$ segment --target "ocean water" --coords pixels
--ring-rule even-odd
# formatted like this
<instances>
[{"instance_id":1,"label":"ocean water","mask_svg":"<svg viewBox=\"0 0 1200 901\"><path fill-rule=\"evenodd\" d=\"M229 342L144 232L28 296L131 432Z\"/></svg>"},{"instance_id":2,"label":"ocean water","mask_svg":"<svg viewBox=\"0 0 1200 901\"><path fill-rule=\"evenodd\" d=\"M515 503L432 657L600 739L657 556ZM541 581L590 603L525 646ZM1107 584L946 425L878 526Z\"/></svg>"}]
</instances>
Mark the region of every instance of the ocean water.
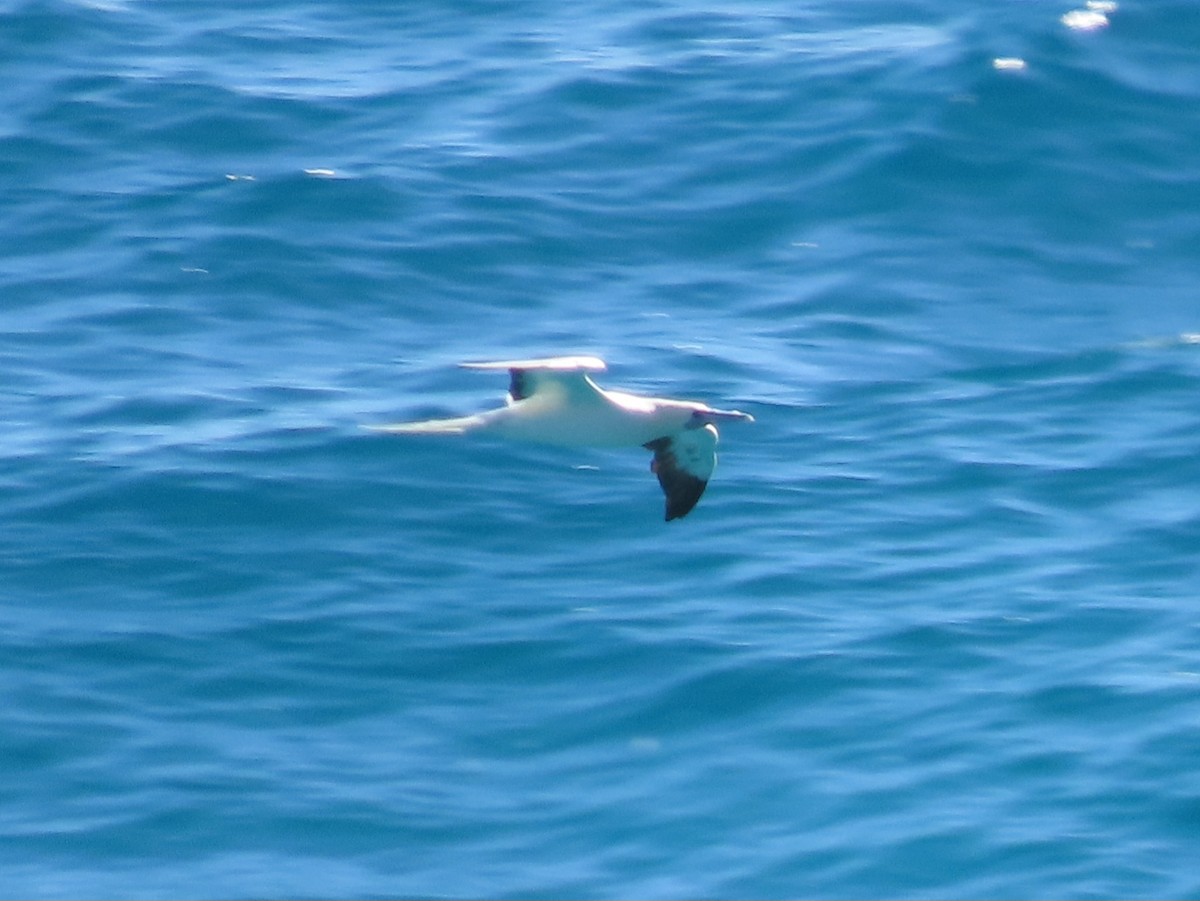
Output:
<instances>
[{"instance_id":1,"label":"ocean water","mask_svg":"<svg viewBox=\"0 0 1200 901\"><path fill-rule=\"evenodd\" d=\"M0 524L0 895L7 897L479 896L494 897L1200 897L1200 824L1200 19L1192 2L731 2L231 2L10 0L0 3ZM666 524L647 454L371 434L361 424L477 411L499 403L506 379L456 368L458 361L591 352L610 362L602 384L749 410L758 421L723 429L720 467L690 517Z\"/></svg>"}]
</instances>

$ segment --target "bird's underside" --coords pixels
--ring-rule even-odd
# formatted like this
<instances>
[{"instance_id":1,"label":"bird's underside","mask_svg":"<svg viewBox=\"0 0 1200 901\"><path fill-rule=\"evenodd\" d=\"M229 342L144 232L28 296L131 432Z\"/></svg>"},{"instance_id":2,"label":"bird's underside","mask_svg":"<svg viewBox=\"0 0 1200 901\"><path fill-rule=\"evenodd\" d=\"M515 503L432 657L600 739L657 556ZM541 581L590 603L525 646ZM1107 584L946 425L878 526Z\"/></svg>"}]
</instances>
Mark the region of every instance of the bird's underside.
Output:
<instances>
[{"instance_id":1,"label":"bird's underside","mask_svg":"<svg viewBox=\"0 0 1200 901\"><path fill-rule=\"evenodd\" d=\"M509 396L504 407L469 416L376 426L375 430L404 434L462 434L479 431L516 439L568 446L612 447L641 446L655 453L651 466L666 497L665 519L669 521L685 516L697 505L715 468L718 433L713 420L753 420L742 412L716 410L697 402L645 397L599 388L588 373L605 371L604 361L594 357L576 356L526 360L461 364L467 368L483 370L508 370L510 377Z\"/></svg>"}]
</instances>

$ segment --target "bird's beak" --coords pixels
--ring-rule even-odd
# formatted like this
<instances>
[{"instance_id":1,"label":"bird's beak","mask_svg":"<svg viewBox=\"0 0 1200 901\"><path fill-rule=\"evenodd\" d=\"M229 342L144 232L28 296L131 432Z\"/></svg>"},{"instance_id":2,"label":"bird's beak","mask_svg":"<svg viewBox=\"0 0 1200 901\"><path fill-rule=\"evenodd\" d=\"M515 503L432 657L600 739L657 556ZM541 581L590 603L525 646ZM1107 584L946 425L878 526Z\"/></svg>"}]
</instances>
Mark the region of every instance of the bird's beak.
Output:
<instances>
[{"instance_id":1,"label":"bird's beak","mask_svg":"<svg viewBox=\"0 0 1200 901\"><path fill-rule=\"evenodd\" d=\"M752 415L739 411L710 410L705 413L706 417L716 420L733 420L749 422L753 422L754 418Z\"/></svg>"}]
</instances>

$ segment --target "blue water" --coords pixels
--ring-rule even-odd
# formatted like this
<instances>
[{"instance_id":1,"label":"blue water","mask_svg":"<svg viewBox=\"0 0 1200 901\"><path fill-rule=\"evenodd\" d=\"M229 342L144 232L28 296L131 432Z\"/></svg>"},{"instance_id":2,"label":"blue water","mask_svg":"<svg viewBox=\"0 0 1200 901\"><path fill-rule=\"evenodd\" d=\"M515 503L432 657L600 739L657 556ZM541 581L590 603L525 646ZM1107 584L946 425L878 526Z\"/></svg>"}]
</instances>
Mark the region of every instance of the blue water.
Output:
<instances>
[{"instance_id":1,"label":"blue water","mask_svg":"<svg viewBox=\"0 0 1200 901\"><path fill-rule=\"evenodd\" d=\"M1071 27L1071 2L645 2L234 2L11 0L0 5L0 524L0 896L1200 897L1200 295L1200 20L1191 1L1122 2L1097 29ZM579 352L607 358L606 385L748 409L758 422L724 429L719 470L694 513L667 525L646 454L369 434L360 424L476 411L499 403L506 379L456 368L457 361Z\"/></svg>"}]
</instances>

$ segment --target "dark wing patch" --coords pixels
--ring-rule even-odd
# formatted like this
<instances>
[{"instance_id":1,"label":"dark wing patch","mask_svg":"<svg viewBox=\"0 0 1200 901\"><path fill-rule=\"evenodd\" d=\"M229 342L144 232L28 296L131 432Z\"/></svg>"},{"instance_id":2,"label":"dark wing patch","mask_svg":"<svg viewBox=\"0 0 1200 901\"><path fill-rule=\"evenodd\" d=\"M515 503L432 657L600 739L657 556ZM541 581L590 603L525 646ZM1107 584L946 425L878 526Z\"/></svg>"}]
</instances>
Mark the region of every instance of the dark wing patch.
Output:
<instances>
[{"instance_id":1,"label":"dark wing patch","mask_svg":"<svg viewBox=\"0 0 1200 901\"><path fill-rule=\"evenodd\" d=\"M708 481L699 479L680 468L672 447L672 439L664 437L649 442L644 446L655 453L650 468L656 475L666 497L665 520L669 521L685 516L694 508L703 494Z\"/></svg>"},{"instance_id":2,"label":"dark wing patch","mask_svg":"<svg viewBox=\"0 0 1200 901\"><path fill-rule=\"evenodd\" d=\"M509 370L511 378L509 392L510 397L513 402L526 399L532 392L531 380L527 371L522 369L514 368Z\"/></svg>"}]
</instances>

